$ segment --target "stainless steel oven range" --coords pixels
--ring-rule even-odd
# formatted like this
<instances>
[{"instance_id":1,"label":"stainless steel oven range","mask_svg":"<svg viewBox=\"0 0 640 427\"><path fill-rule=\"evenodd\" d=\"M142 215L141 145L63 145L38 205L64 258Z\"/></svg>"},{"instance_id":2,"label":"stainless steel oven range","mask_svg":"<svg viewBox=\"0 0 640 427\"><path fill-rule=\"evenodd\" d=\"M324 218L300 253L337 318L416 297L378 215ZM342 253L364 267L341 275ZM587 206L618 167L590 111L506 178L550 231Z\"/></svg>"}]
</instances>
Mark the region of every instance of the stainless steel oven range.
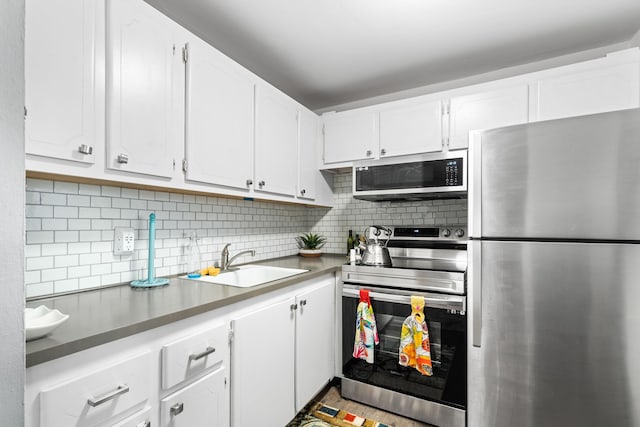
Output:
<instances>
[{"instance_id":1,"label":"stainless steel oven range","mask_svg":"<svg viewBox=\"0 0 640 427\"><path fill-rule=\"evenodd\" d=\"M393 265L387 267L347 264L342 267L342 395L347 398L418 420L439 426L464 426L467 401L467 369L466 344L467 340L466 291L467 244L465 227L392 227L388 245ZM423 296L425 303L424 311L429 337L433 372L431 376L424 375L414 368L399 365L400 334L403 322L411 313L411 296ZM356 316L360 290L368 290L378 330L379 344L375 346L373 363L353 357L354 343L356 335Z\"/></svg>"}]
</instances>

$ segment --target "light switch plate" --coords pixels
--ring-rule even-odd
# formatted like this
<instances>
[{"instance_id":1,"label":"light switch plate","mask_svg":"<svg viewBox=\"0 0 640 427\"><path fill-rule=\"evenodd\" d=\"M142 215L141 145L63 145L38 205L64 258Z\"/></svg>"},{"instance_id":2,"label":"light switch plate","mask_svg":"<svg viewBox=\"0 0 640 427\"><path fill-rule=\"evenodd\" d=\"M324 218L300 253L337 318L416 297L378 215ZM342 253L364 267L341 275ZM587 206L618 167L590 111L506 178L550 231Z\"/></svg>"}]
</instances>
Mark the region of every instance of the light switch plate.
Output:
<instances>
[{"instance_id":1,"label":"light switch plate","mask_svg":"<svg viewBox=\"0 0 640 427\"><path fill-rule=\"evenodd\" d=\"M134 249L135 235L133 228L116 227L114 235L114 255L124 255L133 253Z\"/></svg>"}]
</instances>

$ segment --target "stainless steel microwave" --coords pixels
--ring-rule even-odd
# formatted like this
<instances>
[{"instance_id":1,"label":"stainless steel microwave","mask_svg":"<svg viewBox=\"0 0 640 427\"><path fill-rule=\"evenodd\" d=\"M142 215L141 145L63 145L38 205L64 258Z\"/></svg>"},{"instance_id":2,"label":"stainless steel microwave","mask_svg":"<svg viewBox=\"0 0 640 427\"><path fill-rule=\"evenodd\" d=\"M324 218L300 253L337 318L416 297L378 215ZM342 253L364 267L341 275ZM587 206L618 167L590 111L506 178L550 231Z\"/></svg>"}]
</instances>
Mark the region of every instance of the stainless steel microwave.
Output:
<instances>
[{"instance_id":1,"label":"stainless steel microwave","mask_svg":"<svg viewBox=\"0 0 640 427\"><path fill-rule=\"evenodd\" d=\"M354 162L353 171L353 197L360 199L377 201L392 200L419 200L441 198L467 198L467 152L465 150L445 153L433 153L410 157L405 159L391 158Z\"/></svg>"}]
</instances>

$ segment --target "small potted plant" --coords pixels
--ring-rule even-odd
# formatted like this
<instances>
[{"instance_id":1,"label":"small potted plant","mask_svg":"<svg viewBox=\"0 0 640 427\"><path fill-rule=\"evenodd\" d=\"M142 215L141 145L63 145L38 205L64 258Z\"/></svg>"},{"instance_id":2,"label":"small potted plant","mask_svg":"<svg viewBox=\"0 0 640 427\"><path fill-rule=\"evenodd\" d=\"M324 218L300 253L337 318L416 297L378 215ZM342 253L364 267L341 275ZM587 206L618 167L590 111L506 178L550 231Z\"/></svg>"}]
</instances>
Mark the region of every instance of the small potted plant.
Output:
<instances>
[{"instance_id":1,"label":"small potted plant","mask_svg":"<svg viewBox=\"0 0 640 427\"><path fill-rule=\"evenodd\" d=\"M295 238L295 239L299 248L299 255L306 257L315 257L320 256L322 252L321 248L323 247L326 242L326 238L321 235L313 233L305 233Z\"/></svg>"}]
</instances>

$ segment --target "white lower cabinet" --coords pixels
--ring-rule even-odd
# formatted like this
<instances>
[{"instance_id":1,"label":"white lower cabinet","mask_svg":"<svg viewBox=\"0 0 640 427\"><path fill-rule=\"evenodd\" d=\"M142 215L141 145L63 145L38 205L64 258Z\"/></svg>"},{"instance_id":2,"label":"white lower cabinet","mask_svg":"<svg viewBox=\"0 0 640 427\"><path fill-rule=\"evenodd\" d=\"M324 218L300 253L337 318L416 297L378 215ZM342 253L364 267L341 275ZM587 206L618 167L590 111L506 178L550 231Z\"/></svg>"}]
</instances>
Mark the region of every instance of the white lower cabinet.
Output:
<instances>
[{"instance_id":1,"label":"white lower cabinet","mask_svg":"<svg viewBox=\"0 0 640 427\"><path fill-rule=\"evenodd\" d=\"M160 425L164 427L171 427L228 426L228 398L226 374L225 366L221 366L220 368L189 385L170 395L160 401Z\"/></svg>"},{"instance_id":2,"label":"white lower cabinet","mask_svg":"<svg viewBox=\"0 0 640 427\"><path fill-rule=\"evenodd\" d=\"M231 400L231 423L232 427L267 426L284 426L294 417L298 410L328 383L333 376L334 332L334 276L305 282L299 290L267 305L259 305L232 319L233 340L231 353L232 381Z\"/></svg>"},{"instance_id":3,"label":"white lower cabinet","mask_svg":"<svg viewBox=\"0 0 640 427\"><path fill-rule=\"evenodd\" d=\"M147 351L139 355L124 360L86 375L73 378L63 383L44 389L40 392L40 427L78 426L76 427L103 425L136 407L142 407L149 401L152 394L151 383L151 378L153 371L149 369L153 358L151 352Z\"/></svg>"},{"instance_id":4,"label":"white lower cabinet","mask_svg":"<svg viewBox=\"0 0 640 427\"><path fill-rule=\"evenodd\" d=\"M296 398L295 412L300 411L327 383L333 376L334 333L335 305L335 288L332 278L324 281L318 286L310 289L296 296L297 311L296 316L295 347L295 392Z\"/></svg>"}]
</instances>

